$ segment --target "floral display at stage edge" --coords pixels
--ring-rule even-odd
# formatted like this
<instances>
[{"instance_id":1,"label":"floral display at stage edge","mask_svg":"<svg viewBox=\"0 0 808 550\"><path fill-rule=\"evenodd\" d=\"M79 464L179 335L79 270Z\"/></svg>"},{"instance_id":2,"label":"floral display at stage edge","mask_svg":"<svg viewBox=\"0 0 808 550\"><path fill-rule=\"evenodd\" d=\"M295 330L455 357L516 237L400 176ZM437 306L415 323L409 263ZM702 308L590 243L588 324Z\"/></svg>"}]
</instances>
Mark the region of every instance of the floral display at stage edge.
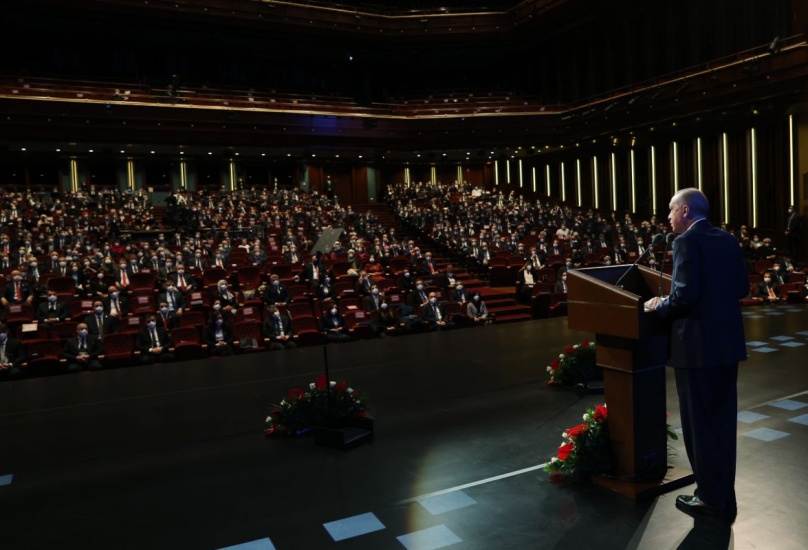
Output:
<instances>
[{"instance_id":1,"label":"floral display at stage edge","mask_svg":"<svg viewBox=\"0 0 808 550\"><path fill-rule=\"evenodd\" d=\"M547 385L573 386L580 383L585 384L589 381L594 380L597 374L594 342L584 341L584 342L565 348L558 358L547 367L550 378Z\"/></svg>"},{"instance_id":2,"label":"floral display at stage edge","mask_svg":"<svg viewBox=\"0 0 808 550\"><path fill-rule=\"evenodd\" d=\"M316 426L326 425L338 418L353 416L367 416L366 403L361 402L359 393L347 385L345 381L329 381L322 375L305 390L296 388L289 391L287 397L281 400L280 404L274 405L265 422L270 426L265 431L266 436L281 433L291 435L304 433Z\"/></svg>"}]
</instances>

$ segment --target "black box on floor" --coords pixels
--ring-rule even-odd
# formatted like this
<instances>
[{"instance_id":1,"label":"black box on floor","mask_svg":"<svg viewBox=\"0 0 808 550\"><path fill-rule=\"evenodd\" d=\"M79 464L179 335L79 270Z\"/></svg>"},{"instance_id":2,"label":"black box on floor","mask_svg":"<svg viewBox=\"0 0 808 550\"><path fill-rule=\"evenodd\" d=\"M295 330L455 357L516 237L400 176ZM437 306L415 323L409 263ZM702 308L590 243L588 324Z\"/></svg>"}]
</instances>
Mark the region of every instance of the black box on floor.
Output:
<instances>
[{"instance_id":1,"label":"black box on floor","mask_svg":"<svg viewBox=\"0 0 808 550\"><path fill-rule=\"evenodd\" d=\"M373 441L374 436L373 421L371 418L363 417L343 417L334 421L334 423L328 426L315 426L314 433L314 438L317 445L344 450L349 450L365 443Z\"/></svg>"}]
</instances>

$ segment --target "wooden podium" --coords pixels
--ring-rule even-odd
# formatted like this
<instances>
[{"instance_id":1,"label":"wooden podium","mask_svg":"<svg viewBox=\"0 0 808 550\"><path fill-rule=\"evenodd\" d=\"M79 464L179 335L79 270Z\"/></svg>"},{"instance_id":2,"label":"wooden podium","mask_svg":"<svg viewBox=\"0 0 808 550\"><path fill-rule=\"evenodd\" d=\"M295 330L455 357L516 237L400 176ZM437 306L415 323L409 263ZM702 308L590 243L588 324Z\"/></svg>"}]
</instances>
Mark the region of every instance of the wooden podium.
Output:
<instances>
[{"instance_id":1,"label":"wooden podium","mask_svg":"<svg viewBox=\"0 0 808 550\"><path fill-rule=\"evenodd\" d=\"M667 465L665 365L668 357L668 327L653 314L644 311L644 302L657 294L660 283L665 294L670 291L671 277L642 266L621 265L570 270L568 274L568 323L570 328L595 333L597 364L603 368L610 437L612 446L613 474L606 476L594 476L594 482L633 499L655 496L695 482L692 472ZM630 269L619 288L614 284Z\"/></svg>"}]
</instances>

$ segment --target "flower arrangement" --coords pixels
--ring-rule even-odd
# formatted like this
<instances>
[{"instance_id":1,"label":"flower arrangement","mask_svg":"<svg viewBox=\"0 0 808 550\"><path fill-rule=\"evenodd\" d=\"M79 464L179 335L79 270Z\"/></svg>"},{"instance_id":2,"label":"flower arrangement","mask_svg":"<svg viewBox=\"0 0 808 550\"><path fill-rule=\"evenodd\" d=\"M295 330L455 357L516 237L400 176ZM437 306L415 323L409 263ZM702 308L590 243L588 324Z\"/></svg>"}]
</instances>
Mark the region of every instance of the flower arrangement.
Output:
<instances>
[{"instance_id":1,"label":"flower arrangement","mask_svg":"<svg viewBox=\"0 0 808 550\"><path fill-rule=\"evenodd\" d=\"M546 368L550 376L548 385L572 386L594 379L596 373L595 342L584 341L584 342L565 348L558 358Z\"/></svg>"},{"instance_id":2,"label":"flower arrangement","mask_svg":"<svg viewBox=\"0 0 808 550\"><path fill-rule=\"evenodd\" d=\"M558 454L547 463L544 470L554 475L562 475L569 479L577 479L583 475L602 473L609 471L611 467L610 443L607 418L608 418L607 405L597 405L594 410L589 408L583 416L583 423L567 430L562 435L564 442L558 449Z\"/></svg>"},{"instance_id":3,"label":"flower arrangement","mask_svg":"<svg viewBox=\"0 0 808 550\"><path fill-rule=\"evenodd\" d=\"M327 424L337 418L349 416L367 416L366 404L361 401L357 392L347 385L345 381L336 382L328 380L323 374L305 390L294 388L290 390L286 398L281 400L280 405L274 405L265 422L271 425L265 432L266 437L278 432L293 435L307 432L315 426Z\"/></svg>"}]
</instances>

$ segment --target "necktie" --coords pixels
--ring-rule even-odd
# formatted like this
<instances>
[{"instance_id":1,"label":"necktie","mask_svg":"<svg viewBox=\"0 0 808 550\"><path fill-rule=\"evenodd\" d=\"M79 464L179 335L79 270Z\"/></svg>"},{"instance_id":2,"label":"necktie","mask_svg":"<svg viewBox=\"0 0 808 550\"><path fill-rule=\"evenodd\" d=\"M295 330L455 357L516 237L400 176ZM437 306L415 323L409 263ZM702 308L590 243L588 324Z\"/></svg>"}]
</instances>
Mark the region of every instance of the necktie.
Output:
<instances>
[{"instance_id":1,"label":"necktie","mask_svg":"<svg viewBox=\"0 0 808 550\"><path fill-rule=\"evenodd\" d=\"M51 304L50 306L50 310L51 312L55 312L56 308L55 304Z\"/></svg>"},{"instance_id":2,"label":"necktie","mask_svg":"<svg viewBox=\"0 0 808 550\"><path fill-rule=\"evenodd\" d=\"M282 324L280 318L276 319L277 329L277 333L281 336L285 335L284 334L284 332Z\"/></svg>"},{"instance_id":3,"label":"necktie","mask_svg":"<svg viewBox=\"0 0 808 550\"><path fill-rule=\"evenodd\" d=\"M20 283L16 283L15 286L15 300L19 302L20 301L22 301L21 288L21 287Z\"/></svg>"},{"instance_id":4,"label":"necktie","mask_svg":"<svg viewBox=\"0 0 808 550\"><path fill-rule=\"evenodd\" d=\"M122 286L127 287L129 286L128 282L128 278L125 270L121 270L121 282Z\"/></svg>"},{"instance_id":5,"label":"necktie","mask_svg":"<svg viewBox=\"0 0 808 550\"><path fill-rule=\"evenodd\" d=\"M152 330L150 332L150 336L152 345L152 349L153 348L157 347L157 342L155 332L156 331Z\"/></svg>"},{"instance_id":6,"label":"necktie","mask_svg":"<svg viewBox=\"0 0 808 550\"><path fill-rule=\"evenodd\" d=\"M184 291L186 287L184 279L184 276L180 275L179 278L179 288Z\"/></svg>"},{"instance_id":7,"label":"necktie","mask_svg":"<svg viewBox=\"0 0 808 550\"><path fill-rule=\"evenodd\" d=\"M79 350L86 350L86 341L83 339L81 339L79 345Z\"/></svg>"},{"instance_id":8,"label":"necktie","mask_svg":"<svg viewBox=\"0 0 808 550\"><path fill-rule=\"evenodd\" d=\"M3 364L7 362L5 350L5 343L1 344L0 345L0 364Z\"/></svg>"},{"instance_id":9,"label":"necktie","mask_svg":"<svg viewBox=\"0 0 808 550\"><path fill-rule=\"evenodd\" d=\"M441 321L442 319L439 308L437 304L436 304L433 306L435 311L437 321Z\"/></svg>"},{"instance_id":10,"label":"necktie","mask_svg":"<svg viewBox=\"0 0 808 550\"><path fill-rule=\"evenodd\" d=\"M99 338L103 338L103 331L104 329L103 324L103 320L101 315L97 315L97 322L99 334Z\"/></svg>"}]
</instances>

